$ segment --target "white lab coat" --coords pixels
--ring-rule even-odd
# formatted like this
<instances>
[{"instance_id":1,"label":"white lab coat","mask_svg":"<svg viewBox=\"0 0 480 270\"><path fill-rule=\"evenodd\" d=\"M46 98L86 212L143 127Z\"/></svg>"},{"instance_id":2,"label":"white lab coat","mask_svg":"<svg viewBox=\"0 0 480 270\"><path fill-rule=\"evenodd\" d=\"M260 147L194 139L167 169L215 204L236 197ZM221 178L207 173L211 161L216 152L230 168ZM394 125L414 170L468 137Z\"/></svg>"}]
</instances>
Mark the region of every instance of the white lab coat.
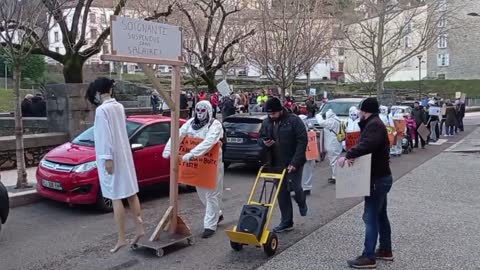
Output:
<instances>
[{"instance_id":1,"label":"white lab coat","mask_svg":"<svg viewBox=\"0 0 480 270\"><path fill-rule=\"evenodd\" d=\"M302 187L304 191L308 190L312 190L313 186L313 178L314 170L316 165L316 161L314 160L307 160L303 167L302 178ZM305 124L308 132L308 129L307 116L303 115L298 116L303 120Z\"/></svg>"},{"instance_id":2,"label":"white lab coat","mask_svg":"<svg viewBox=\"0 0 480 270\"><path fill-rule=\"evenodd\" d=\"M126 128L126 119L124 107L114 99L103 101L103 104L97 108L95 113L94 132L95 147L97 166L101 189L103 197L115 200L124 199L136 194L139 190L130 144ZM108 174L105 169L105 160L113 160L114 166L114 171L112 175Z\"/></svg>"},{"instance_id":3,"label":"white lab coat","mask_svg":"<svg viewBox=\"0 0 480 270\"><path fill-rule=\"evenodd\" d=\"M204 219L204 229L216 230L218 221L221 214L222 214L220 205L222 201L223 187L224 165L222 159L222 150L220 149L217 171L216 188L214 189L209 189L197 187L197 193L203 205L206 206L206 211ZM194 130L192 127L192 123L195 118L193 117L186 122L179 130L180 142L186 136L204 139L204 140L189 152L195 157L198 157L203 155L212 149L215 144L218 143L223 136L223 128L221 122L215 119L198 130ZM200 101L196 106L208 104L207 109L209 115L209 119L213 119L213 111L209 101ZM170 157L171 149L171 141L169 140L165 148L162 156L166 158Z\"/></svg>"},{"instance_id":4,"label":"white lab coat","mask_svg":"<svg viewBox=\"0 0 480 270\"><path fill-rule=\"evenodd\" d=\"M320 126L324 128L324 146L327 153L327 156L329 159L332 172L332 178L336 179L335 178L335 173L336 163L342 152L342 144L337 139L336 134L338 134L340 127L340 119L338 119L333 111L329 110L326 114L326 119L325 121L320 113L315 116L317 121Z\"/></svg>"}]
</instances>

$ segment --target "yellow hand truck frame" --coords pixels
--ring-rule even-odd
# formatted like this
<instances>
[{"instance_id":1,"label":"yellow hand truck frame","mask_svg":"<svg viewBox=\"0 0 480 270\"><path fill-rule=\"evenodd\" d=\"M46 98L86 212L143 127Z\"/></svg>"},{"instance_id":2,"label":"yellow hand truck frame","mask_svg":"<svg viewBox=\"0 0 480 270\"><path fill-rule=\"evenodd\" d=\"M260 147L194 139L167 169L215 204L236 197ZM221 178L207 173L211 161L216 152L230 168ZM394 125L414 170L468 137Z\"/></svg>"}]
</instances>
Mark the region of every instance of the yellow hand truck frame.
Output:
<instances>
[{"instance_id":1,"label":"yellow hand truck frame","mask_svg":"<svg viewBox=\"0 0 480 270\"><path fill-rule=\"evenodd\" d=\"M244 245L250 245L258 247L263 247L264 251L268 256L272 256L275 254L278 247L278 238L275 233L269 230L271 220L275 204L286 173L286 169L278 170L280 169L269 168L262 166L258 173L247 203L249 205L259 205L268 207L268 212L265 224L262 230L262 234L259 240L253 233L241 232L237 231L237 226L234 226L233 229L225 231L230 240L231 248L236 251L242 250ZM262 195L260 197L260 201L255 201L254 199L256 191L260 181L260 179L263 179ZM266 183L273 183L270 195L267 203L266 188ZM265 202L261 202L264 192L265 194ZM274 197L271 196L274 191Z\"/></svg>"}]
</instances>

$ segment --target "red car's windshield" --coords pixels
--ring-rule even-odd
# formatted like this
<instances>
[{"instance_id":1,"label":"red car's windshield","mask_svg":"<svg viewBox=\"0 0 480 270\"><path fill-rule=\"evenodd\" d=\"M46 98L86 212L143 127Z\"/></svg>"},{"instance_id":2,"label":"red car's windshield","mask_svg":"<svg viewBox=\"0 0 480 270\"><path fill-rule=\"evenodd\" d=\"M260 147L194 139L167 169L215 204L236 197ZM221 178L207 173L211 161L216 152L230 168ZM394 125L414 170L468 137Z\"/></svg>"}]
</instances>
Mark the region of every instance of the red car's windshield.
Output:
<instances>
[{"instance_id":1,"label":"red car's windshield","mask_svg":"<svg viewBox=\"0 0 480 270\"><path fill-rule=\"evenodd\" d=\"M94 132L93 127L91 127L76 137L72 142L74 144L86 146L94 146ZM141 124L136 122L128 121L127 119L126 123L127 133L129 137L140 127L143 125Z\"/></svg>"}]
</instances>

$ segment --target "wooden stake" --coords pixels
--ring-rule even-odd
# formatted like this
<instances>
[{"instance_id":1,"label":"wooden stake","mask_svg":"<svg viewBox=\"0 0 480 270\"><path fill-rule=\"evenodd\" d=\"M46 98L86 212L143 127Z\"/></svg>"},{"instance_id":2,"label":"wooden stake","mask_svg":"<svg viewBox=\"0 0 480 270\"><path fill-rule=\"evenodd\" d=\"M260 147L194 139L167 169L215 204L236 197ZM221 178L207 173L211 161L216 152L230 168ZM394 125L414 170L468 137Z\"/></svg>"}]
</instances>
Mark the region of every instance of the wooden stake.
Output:
<instances>
[{"instance_id":1,"label":"wooden stake","mask_svg":"<svg viewBox=\"0 0 480 270\"><path fill-rule=\"evenodd\" d=\"M176 106L171 107L171 147L170 170L170 204L173 208L172 211L172 215L170 227L170 233L176 233L177 227L178 205L178 178L179 146L180 143L179 138L179 134L180 94L180 66L173 66L173 70L171 85L171 91L172 99Z\"/></svg>"}]
</instances>

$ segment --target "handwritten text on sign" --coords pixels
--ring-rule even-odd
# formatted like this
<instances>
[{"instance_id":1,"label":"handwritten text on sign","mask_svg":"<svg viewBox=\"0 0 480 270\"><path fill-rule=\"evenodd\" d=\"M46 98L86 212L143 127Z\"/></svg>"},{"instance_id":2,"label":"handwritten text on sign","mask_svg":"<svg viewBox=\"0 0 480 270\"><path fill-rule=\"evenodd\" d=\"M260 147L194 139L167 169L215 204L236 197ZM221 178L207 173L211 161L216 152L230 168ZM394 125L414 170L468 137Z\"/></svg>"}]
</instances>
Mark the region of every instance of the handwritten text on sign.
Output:
<instances>
[{"instance_id":1,"label":"handwritten text on sign","mask_svg":"<svg viewBox=\"0 0 480 270\"><path fill-rule=\"evenodd\" d=\"M112 36L112 54L123 56L158 59L178 60L181 55L181 32L179 27L170 25L123 17L112 16L111 22Z\"/></svg>"},{"instance_id":2,"label":"handwritten text on sign","mask_svg":"<svg viewBox=\"0 0 480 270\"><path fill-rule=\"evenodd\" d=\"M212 189L216 188L217 168L219 156L220 144L218 143L208 152L202 156L193 159L188 162L184 162L181 157L192 150L196 146L204 140L202 139L189 137L185 137L180 145L179 152L179 182L186 185L202 187L203 188Z\"/></svg>"},{"instance_id":3,"label":"handwritten text on sign","mask_svg":"<svg viewBox=\"0 0 480 270\"><path fill-rule=\"evenodd\" d=\"M361 132L359 131L357 132L350 132L346 133L346 139L345 144L346 142L346 149L347 151L354 147L354 146L358 144L360 138Z\"/></svg>"},{"instance_id":4,"label":"handwritten text on sign","mask_svg":"<svg viewBox=\"0 0 480 270\"><path fill-rule=\"evenodd\" d=\"M317 141L317 135L315 131L309 131L308 134L308 141L306 155L306 159L309 160L315 160L319 158L319 151Z\"/></svg>"}]
</instances>

